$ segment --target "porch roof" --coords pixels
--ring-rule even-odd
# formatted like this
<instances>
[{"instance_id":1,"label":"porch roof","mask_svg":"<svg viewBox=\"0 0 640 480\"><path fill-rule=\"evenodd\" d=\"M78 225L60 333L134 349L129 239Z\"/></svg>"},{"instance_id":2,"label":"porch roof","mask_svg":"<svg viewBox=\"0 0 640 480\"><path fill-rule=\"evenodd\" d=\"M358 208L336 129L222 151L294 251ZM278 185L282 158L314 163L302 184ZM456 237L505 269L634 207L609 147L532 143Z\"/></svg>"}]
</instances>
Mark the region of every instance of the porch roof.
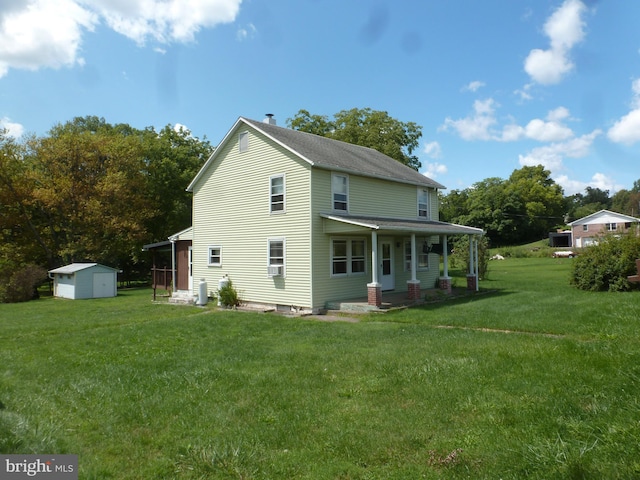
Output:
<instances>
[{"instance_id":1,"label":"porch roof","mask_svg":"<svg viewBox=\"0 0 640 480\"><path fill-rule=\"evenodd\" d=\"M380 233L422 233L430 235L454 235L458 234L477 235L482 235L486 232L479 228L431 220L393 218L362 216L331 213L333 214L321 214L321 217L331 222L325 222L325 230L329 233L347 233L344 228L333 229L331 223L336 222L342 226L352 226L354 232L366 230L376 230Z\"/></svg>"}]
</instances>

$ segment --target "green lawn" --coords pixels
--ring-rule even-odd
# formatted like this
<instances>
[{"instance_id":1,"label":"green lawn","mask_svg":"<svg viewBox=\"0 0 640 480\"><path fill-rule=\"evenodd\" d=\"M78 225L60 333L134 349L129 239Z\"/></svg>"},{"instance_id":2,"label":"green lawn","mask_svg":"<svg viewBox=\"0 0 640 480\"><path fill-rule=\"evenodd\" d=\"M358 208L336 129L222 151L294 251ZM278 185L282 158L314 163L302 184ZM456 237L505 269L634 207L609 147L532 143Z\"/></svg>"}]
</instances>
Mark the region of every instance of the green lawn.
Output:
<instances>
[{"instance_id":1,"label":"green lawn","mask_svg":"<svg viewBox=\"0 0 640 480\"><path fill-rule=\"evenodd\" d=\"M640 316L640 293L586 293L568 286L569 259L536 258L492 262L488 280L482 281L480 295L362 318L361 323L329 322L152 303L150 290L123 291L114 299L72 301L49 298L23 304L0 306L0 453L71 453L79 455L80 479L218 478L223 479L355 479L471 478L475 479L640 478L640 345L637 326Z\"/></svg>"}]
</instances>

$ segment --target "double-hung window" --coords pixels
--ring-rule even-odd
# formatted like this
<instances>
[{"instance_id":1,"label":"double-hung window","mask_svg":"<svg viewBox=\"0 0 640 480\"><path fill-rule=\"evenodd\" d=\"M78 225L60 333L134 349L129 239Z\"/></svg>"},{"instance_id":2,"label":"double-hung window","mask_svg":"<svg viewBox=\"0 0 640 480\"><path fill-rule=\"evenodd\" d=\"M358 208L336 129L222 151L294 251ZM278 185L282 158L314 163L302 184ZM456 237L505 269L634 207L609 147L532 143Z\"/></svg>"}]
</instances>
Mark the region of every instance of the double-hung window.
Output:
<instances>
[{"instance_id":1,"label":"double-hung window","mask_svg":"<svg viewBox=\"0 0 640 480\"><path fill-rule=\"evenodd\" d=\"M285 238L273 238L268 240L268 276L272 277L277 276L285 276Z\"/></svg>"},{"instance_id":2,"label":"double-hung window","mask_svg":"<svg viewBox=\"0 0 640 480\"><path fill-rule=\"evenodd\" d=\"M333 210L348 212L348 176L339 174L333 174L331 182L332 188L332 204Z\"/></svg>"},{"instance_id":3,"label":"double-hung window","mask_svg":"<svg viewBox=\"0 0 640 480\"><path fill-rule=\"evenodd\" d=\"M208 247L208 266L222 266L222 247L218 245Z\"/></svg>"},{"instance_id":4,"label":"double-hung window","mask_svg":"<svg viewBox=\"0 0 640 480\"><path fill-rule=\"evenodd\" d=\"M347 238L333 239L331 243L331 274L334 276L341 276L357 274L364 274L366 271L366 243L365 239Z\"/></svg>"},{"instance_id":5,"label":"double-hung window","mask_svg":"<svg viewBox=\"0 0 640 480\"><path fill-rule=\"evenodd\" d=\"M429 219L430 215L429 214L429 191L424 188L418 188L418 218Z\"/></svg>"},{"instance_id":6,"label":"double-hung window","mask_svg":"<svg viewBox=\"0 0 640 480\"><path fill-rule=\"evenodd\" d=\"M285 213L285 174L278 174L270 177L270 213Z\"/></svg>"},{"instance_id":7,"label":"double-hung window","mask_svg":"<svg viewBox=\"0 0 640 480\"><path fill-rule=\"evenodd\" d=\"M618 230L617 229L617 223L606 223L605 228L606 226L606 230L610 232Z\"/></svg>"},{"instance_id":8,"label":"double-hung window","mask_svg":"<svg viewBox=\"0 0 640 480\"><path fill-rule=\"evenodd\" d=\"M417 270L425 270L429 268L429 256L430 248L427 237L416 237L416 248ZM405 271L411 271L411 240L407 239L405 242Z\"/></svg>"}]
</instances>

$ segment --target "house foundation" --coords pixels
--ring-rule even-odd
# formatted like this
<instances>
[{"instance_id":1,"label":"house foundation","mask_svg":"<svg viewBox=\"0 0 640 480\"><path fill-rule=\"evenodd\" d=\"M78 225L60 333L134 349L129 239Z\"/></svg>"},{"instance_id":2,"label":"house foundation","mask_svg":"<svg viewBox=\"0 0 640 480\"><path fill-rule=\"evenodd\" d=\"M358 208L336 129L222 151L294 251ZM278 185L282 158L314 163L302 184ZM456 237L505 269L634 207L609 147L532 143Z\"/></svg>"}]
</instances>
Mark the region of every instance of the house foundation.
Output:
<instances>
[{"instance_id":1,"label":"house foundation","mask_svg":"<svg viewBox=\"0 0 640 480\"><path fill-rule=\"evenodd\" d=\"M382 285L379 283L371 283L367 284L368 296L368 304L379 308L382 304Z\"/></svg>"},{"instance_id":2,"label":"house foundation","mask_svg":"<svg viewBox=\"0 0 640 480\"><path fill-rule=\"evenodd\" d=\"M439 277L439 286L440 290L444 291L445 293L450 294L452 293L452 278L448 276L441 276L443 277Z\"/></svg>"},{"instance_id":3,"label":"house foundation","mask_svg":"<svg viewBox=\"0 0 640 480\"><path fill-rule=\"evenodd\" d=\"M467 290L474 291L478 290L477 289L477 276L474 274L469 274L466 276L467 282Z\"/></svg>"},{"instance_id":4,"label":"house foundation","mask_svg":"<svg viewBox=\"0 0 640 480\"><path fill-rule=\"evenodd\" d=\"M407 281L408 289L408 298L411 300L418 300L421 298L420 285L421 282L418 280L409 280Z\"/></svg>"}]
</instances>

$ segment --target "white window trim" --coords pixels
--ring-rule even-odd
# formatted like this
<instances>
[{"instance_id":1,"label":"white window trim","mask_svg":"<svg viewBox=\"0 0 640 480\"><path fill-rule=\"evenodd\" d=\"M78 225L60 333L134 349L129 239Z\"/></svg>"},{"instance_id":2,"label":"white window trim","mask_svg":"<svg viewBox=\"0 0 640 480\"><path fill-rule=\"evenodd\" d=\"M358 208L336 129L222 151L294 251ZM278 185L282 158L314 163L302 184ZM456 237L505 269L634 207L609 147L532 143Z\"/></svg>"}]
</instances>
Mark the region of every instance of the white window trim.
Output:
<instances>
[{"instance_id":1,"label":"white window trim","mask_svg":"<svg viewBox=\"0 0 640 480\"><path fill-rule=\"evenodd\" d=\"M341 278L355 276L365 276L368 272L368 243L366 237L332 237L330 240L330 250L329 267L330 277L335 278ZM347 253L346 257L347 265L347 272L345 273L333 274L334 255L334 241L347 241ZM352 241L364 241L364 272L352 272L352 264L353 260L352 249Z\"/></svg>"},{"instance_id":2,"label":"white window trim","mask_svg":"<svg viewBox=\"0 0 640 480\"><path fill-rule=\"evenodd\" d=\"M430 210L431 206L431 193L428 188L424 187L417 187L417 205L416 203L417 210L417 214L418 218L424 219L428 220L431 219L431 214ZM420 214L421 210L420 206L421 204L420 199L422 191L426 192L427 197L426 200L426 216L421 216Z\"/></svg>"},{"instance_id":3,"label":"white window trim","mask_svg":"<svg viewBox=\"0 0 640 480\"><path fill-rule=\"evenodd\" d=\"M208 266L213 267L218 267L222 266L222 246L220 245L210 245L208 248L208 256L207 258ZM220 253L219 252L220 262L218 263L212 263L211 260L211 251L214 249L218 249Z\"/></svg>"},{"instance_id":4,"label":"white window trim","mask_svg":"<svg viewBox=\"0 0 640 480\"><path fill-rule=\"evenodd\" d=\"M269 210L270 214L278 215L286 213L286 174L282 173L283 174L278 174L270 176L269 183ZM282 200L283 206L283 210L273 210L273 203L272 199L273 193L272 191L273 183L272 184L274 178L283 178L283 202Z\"/></svg>"},{"instance_id":5,"label":"white window trim","mask_svg":"<svg viewBox=\"0 0 640 480\"><path fill-rule=\"evenodd\" d=\"M249 132L247 131L242 131L238 133L238 152L243 153L241 152L245 152L249 150ZM244 138L244 143L243 141Z\"/></svg>"},{"instance_id":6,"label":"white window trim","mask_svg":"<svg viewBox=\"0 0 640 480\"><path fill-rule=\"evenodd\" d=\"M267 275L269 278L276 276L269 273L269 267L278 266L282 266L282 278L286 277L286 237L269 237L267 240ZM283 248L283 264L271 264L271 242L282 242Z\"/></svg>"},{"instance_id":7,"label":"white window trim","mask_svg":"<svg viewBox=\"0 0 640 480\"><path fill-rule=\"evenodd\" d=\"M403 260L405 268L405 271L411 271L410 265L407 265L407 253L406 255L407 244L410 251L411 238L405 238L405 240L403 243ZM416 263L416 271L429 271L430 269L431 261L430 257L430 253L427 253L427 266L420 266ZM418 249L422 246L420 245L418 239L427 239L430 237L424 236L416 236L416 252L419 256Z\"/></svg>"},{"instance_id":8,"label":"white window trim","mask_svg":"<svg viewBox=\"0 0 640 480\"><path fill-rule=\"evenodd\" d=\"M350 189L350 180L349 175L340 173L332 173L331 178L331 209L335 212L339 212L348 213L350 209L349 195ZM336 177L342 177L346 178L346 210L336 209L335 206L335 195L336 193L333 188L334 184L333 179Z\"/></svg>"}]
</instances>

